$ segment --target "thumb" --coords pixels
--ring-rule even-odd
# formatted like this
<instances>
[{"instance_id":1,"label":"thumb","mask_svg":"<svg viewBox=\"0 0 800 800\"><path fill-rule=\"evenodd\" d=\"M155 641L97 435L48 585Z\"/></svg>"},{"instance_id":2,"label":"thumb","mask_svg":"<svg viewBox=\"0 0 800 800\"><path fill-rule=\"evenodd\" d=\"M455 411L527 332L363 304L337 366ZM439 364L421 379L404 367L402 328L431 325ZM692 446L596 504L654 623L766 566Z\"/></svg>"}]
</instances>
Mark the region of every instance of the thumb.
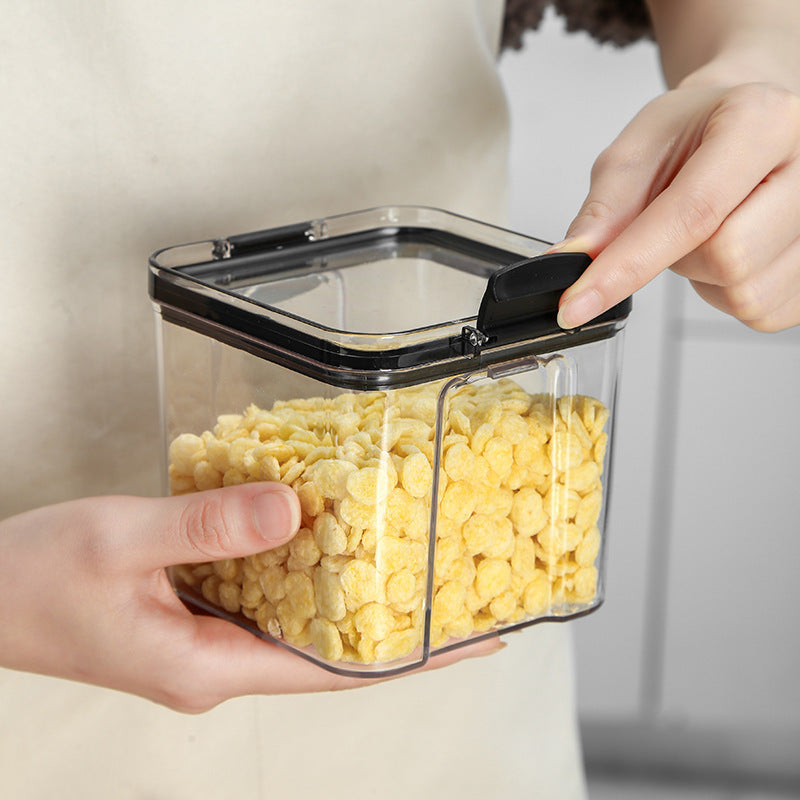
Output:
<instances>
[{"instance_id":1,"label":"thumb","mask_svg":"<svg viewBox=\"0 0 800 800\"><path fill-rule=\"evenodd\" d=\"M142 501L147 507L147 513L138 515L134 534L137 538L132 550L140 555L140 566L150 569L185 563L208 561L239 557L274 548L291 539L300 527L301 513L298 498L291 488L280 483L259 482L165 498Z\"/></svg>"},{"instance_id":2,"label":"thumb","mask_svg":"<svg viewBox=\"0 0 800 800\"><path fill-rule=\"evenodd\" d=\"M547 250L546 253L570 252L587 253L595 260L635 217L638 209L626 203L615 207L612 194L616 186L602 180L593 180L592 188L582 207L570 225L564 239ZM590 267L585 274L563 292L559 300L558 324L563 328L569 329L589 321L603 312L605 303L601 294L594 289L590 282L590 276L595 271Z\"/></svg>"},{"instance_id":3,"label":"thumb","mask_svg":"<svg viewBox=\"0 0 800 800\"><path fill-rule=\"evenodd\" d=\"M561 242L553 246L552 251L586 252L594 258L625 230L668 182L676 166L672 163L677 139L694 107L687 112L679 99L670 94L657 99L643 108L596 158L591 169L589 192Z\"/></svg>"},{"instance_id":4,"label":"thumb","mask_svg":"<svg viewBox=\"0 0 800 800\"><path fill-rule=\"evenodd\" d=\"M610 205L599 196L603 188L593 186L577 215L570 224L562 240L548 249L547 253L564 252L576 252L587 253L594 258L623 230L628 220L622 218L619 213L615 213Z\"/></svg>"},{"instance_id":5,"label":"thumb","mask_svg":"<svg viewBox=\"0 0 800 800\"><path fill-rule=\"evenodd\" d=\"M563 241L550 248L547 252L583 252L596 259L623 233L647 204L648 198L640 188L647 184L639 169L623 169L617 161L617 148L609 148L598 160L593 168L590 190L581 208L569 227ZM601 264L602 259L593 262L583 275L562 293L559 303L558 323L562 328L569 329L585 323L598 316L612 305L595 284L599 272L612 281L616 265Z\"/></svg>"},{"instance_id":6,"label":"thumb","mask_svg":"<svg viewBox=\"0 0 800 800\"><path fill-rule=\"evenodd\" d=\"M641 193L642 180L640 175L622 169L611 160L618 158L610 147L598 160L593 168L590 190L578 213L569 226L563 240L548 249L547 253L568 252L588 253L594 260L616 239L635 218L647 201ZM571 328L588 321L604 311L604 298L591 286L590 277L597 270L590 267L586 274L580 278L562 294L559 303L558 323L562 328Z\"/></svg>"},{"instance_id":7,"label":"thumb","mask_svg":"<svg viewBox=\"0 0 800 800\"><path fill-rule=\"evenodd\" d=\"M589 192L578 212L568 227L563 240L550 248L547 252L585 252L594 258L622 233L648 203L652 178L649 174L652 166L646 158L633 159L627 151L626 131L610 146L598 156L592 168Z\"/></svg>"}]
</instances>

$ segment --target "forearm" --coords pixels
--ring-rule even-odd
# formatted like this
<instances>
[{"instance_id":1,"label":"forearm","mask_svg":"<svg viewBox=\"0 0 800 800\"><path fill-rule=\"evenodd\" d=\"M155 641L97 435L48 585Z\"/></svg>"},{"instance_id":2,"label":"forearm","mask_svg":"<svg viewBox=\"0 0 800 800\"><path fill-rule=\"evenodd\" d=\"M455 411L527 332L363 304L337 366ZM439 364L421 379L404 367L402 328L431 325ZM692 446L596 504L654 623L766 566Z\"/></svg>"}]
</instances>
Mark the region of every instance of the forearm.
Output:
<instances>
[{"instance_id":1,"label":"forearm","mask_svg":"<svg viewBox=\"0 0 800 800\"><path fill-rule=\"evenodd\" d=\"M647 0L661 54L662 66L667 83L672 88L682 83L726 85L754 82L771 82L800 93L800 4L797 0L716 0Z\"/></svg>"}]
</instances>

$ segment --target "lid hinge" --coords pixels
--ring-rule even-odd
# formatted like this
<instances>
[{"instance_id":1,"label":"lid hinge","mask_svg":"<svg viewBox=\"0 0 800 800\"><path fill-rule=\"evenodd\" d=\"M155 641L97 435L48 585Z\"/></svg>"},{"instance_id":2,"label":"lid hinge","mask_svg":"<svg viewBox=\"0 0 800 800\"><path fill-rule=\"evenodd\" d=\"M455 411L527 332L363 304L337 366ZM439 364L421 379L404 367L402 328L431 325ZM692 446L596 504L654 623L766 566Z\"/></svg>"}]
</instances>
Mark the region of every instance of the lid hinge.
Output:
<instances>
[{"instance_id":1,"label":"lid hinge","mask_svg":"<svg viewBox=\"0 0 800 800\"><path fill-rule=\"evenodd\" d=\"M231 243L226 239L215 239L213 241L212 260L221 260L231 258Z\"/></svg>"},{"instance_id":2,"label":"lid hinge","mask_svg":"<svg viewBox=\"0 0 800 800\"><path fill-rule=\"evenodd\" d=\"M462 355L468 358L472 358L479 355L483 347L488 342L489 337L476 328L467 325L462 328L461 342L462 346Z\"/></svg>"}]
</instances>

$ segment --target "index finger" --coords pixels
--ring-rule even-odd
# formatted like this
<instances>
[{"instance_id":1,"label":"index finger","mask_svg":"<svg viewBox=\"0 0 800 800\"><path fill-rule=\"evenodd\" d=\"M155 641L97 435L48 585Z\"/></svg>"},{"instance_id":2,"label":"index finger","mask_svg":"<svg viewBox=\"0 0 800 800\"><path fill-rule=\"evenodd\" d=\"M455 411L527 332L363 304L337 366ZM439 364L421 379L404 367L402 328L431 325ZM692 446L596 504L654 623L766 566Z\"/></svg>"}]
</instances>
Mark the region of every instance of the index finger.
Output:
<instances>
[{"instance_id":1,"label":"index finger","mask_svg":"<svg viewBox=\"0 0 800 800\"><path fill-rule=\"evenodd\" d=\"M779 126L767 115L749 115L746 124L736 118L723 115L717 120L712 117L706 127L701 142L672 180L595 259L583 275L562 296L559 313L559 325L570 329L587 322L623 300L712 236L731 212L740 205L761 182L768 175L787 158L789 150L785 126ZM589 194L602 197L609 192L602 180Z\"/></svg>"},{"instance_id":2,"label":"index finger","mask_svg":"<svg viewBox=\"0 0 800 800\"><path fill-rule=\"evenodd\" d=\"M255 694L285 694L340 690L362 687L378 682L445 667L461 660L489 655L499 651L504 646L496 634L442 653L433 653L427 662L406 672L390 675L366 674L362 677L337 674L227 622L213 617L196 617L197 632L191 665L181 662L182 676L180 705L187 710L205 710L229 698Z\"/></svg>"}]
</instances>

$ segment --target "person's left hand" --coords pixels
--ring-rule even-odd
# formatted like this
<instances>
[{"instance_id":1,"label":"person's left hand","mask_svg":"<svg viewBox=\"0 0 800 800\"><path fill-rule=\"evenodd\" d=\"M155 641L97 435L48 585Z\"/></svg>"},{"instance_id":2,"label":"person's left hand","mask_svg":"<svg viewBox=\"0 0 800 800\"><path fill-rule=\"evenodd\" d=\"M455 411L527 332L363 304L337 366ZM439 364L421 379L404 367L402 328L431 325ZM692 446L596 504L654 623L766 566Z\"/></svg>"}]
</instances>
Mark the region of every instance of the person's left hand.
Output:
<instances>
[{"instance_id":1,"label":"person's left hand","mask_svg":"<svg viewBox=\"0 0 800 800\"><path fill-rule=\"evenodd\" d=\"M551 250L588 252L595 259L582 277L562 294L558 324L571 329L589 321L636 291L668 267L689 279L702 299L759 331L776 331L800 324L800 97L771 84L748 84L730 88L686 86L672 90L647 105L599 157L593 167L590 192L562 242Z\"/></svg>"}]
</instances>

